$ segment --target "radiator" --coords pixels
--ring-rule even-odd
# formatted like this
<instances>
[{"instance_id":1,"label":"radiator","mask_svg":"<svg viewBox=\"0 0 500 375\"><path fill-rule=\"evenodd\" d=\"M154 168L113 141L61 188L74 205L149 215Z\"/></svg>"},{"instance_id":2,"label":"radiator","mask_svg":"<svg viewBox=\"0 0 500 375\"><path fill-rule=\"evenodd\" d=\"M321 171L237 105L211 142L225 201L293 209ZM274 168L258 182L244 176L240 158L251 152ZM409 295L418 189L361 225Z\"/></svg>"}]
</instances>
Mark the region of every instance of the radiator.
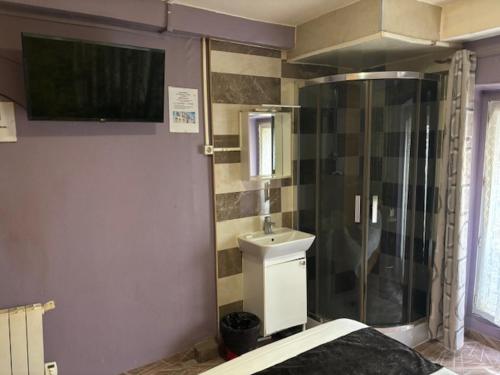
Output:
<instances>
[{"instance_id":1,"label":"radiator","mask_svg":"<svg viewBox=\"0 0 500 375\"><path fill-rule=\"evenodd\" d=\"M52 300L45 304L37 304L26 306L22 306L4 310L0 310L0 375L44 375L44 357L43 334L43 313L56 307Z\"/></svg>"}]
</instances>

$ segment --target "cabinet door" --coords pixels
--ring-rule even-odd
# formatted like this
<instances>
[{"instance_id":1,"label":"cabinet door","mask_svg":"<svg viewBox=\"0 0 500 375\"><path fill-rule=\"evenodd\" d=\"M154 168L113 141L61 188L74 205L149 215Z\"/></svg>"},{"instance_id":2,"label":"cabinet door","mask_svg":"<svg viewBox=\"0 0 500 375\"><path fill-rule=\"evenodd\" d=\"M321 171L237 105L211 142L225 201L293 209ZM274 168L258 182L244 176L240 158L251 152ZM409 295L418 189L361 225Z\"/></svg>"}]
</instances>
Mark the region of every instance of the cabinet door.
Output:
<instances>
[{"instance_id":1,"label":"cabinet door","mask_svg":"<svg viewBox=\"0 0 500 375\"><path fill-rule=\"evenodd\" d=\"M304 258L265 267L265 299L264 303L265 313L264 334L268 335L281 330L306 323L307 319L306 270L306 263Z\"/></svg>"}]
</instances>

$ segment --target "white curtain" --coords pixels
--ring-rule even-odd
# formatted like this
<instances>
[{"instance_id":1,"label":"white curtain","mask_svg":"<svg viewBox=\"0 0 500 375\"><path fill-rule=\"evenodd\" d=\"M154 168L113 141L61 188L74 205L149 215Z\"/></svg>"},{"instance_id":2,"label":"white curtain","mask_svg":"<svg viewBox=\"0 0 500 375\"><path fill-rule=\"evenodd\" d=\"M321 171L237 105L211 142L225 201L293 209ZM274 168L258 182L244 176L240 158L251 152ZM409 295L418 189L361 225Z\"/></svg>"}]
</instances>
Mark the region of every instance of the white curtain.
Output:
<instances>
[{"instance_id":1,"label":"white curtain","mask_svg":"<svg viewBox=\"0 0 500 375\"><path fill-rule=\"evenodd\" d=\"M455 53L450 66L446 106L446 118L442 143L442 157L439 169L439 193L440 209L437 215L436 236L436 246L434 254L429 327L432 338L441 338L448 349L457 350L463 346L464 338L468 231L468 211L470 198L472 134L476 61L475 55L472 51L462 50Z\"/></svg>"},{"instance_id":2,"label":"white curtain","mask_svg":"<svg viewBox=\"0 0 500 375\"><path fill-rule=\"evenodd\" d=\"M488 117L485 142L481 213L481 219L476 270L475 294L473 308L474 313L500 326L500 182L500 102L489 102Z\"/></svg>"}]
</instances>

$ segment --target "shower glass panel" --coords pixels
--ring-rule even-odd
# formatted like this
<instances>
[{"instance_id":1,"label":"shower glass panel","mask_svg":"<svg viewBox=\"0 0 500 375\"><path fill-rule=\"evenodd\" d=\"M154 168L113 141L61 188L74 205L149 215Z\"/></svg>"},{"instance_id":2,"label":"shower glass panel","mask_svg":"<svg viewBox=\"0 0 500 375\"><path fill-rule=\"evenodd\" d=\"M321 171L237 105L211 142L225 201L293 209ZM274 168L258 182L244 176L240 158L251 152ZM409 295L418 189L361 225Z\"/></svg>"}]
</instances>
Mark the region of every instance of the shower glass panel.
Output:
<instances>
[{"instance_id":1,"label":"shower glass panel","mask_svg":"<svg viewBox=\"0 0 500 375\"><path fill-rule=\"evenodd\" d=\"M366 103L366 81L350 81L337 84L326 84L320 86L319 163L319 175L317 181L319 187L317 229L320 234L317 241L318 251L318 313L328 319L344 317L360 320L360 316L363 257L361 224L361 197L363 185L364 122Z\"/></svg>"},{"instance_id":2,"label":"shower glass panel","mask_svg":"<svg viewBox=\"0 0 500 375\"><path fill-rule=\"evenodd\" d=\"M437 213L437 183L435 174L436 164L440 157L439 139L441 139L438 128L439 120L439 108L438 85L436 81L422 80L421 85L419 128L416 180L415 213L415 227L413 239L413 258L410 295L410 322L426 317L428 313L429 297L429 287L431 275L432 257L434 245L433 234L435 213Z\"/></svg>"},{"instance_id":3,"label":"shower glass panel","mask_svg":"<svg viewBox=\"0 0 500 375\"><path fill-rule=\"evenodd\" d=\"M317 193L316 184L316 159L317 149L316 145L318 136L317 129L318 110L319 106L317 99L319 95L320 86L308 86L300 89L299 96L299 100L301 104L300 119L297 130L299 134L298 139L298 147L300 155L300 161L294 161L294 172L295 178L299 187L297 190L298 196L298 221L302 230L309 233L316 233L316 197ZM318 297L319 287L317 267L317 237L309 251L306 252L307 262L307 291L308 313L318 317Z\"/></svg>"},{"instance_id":4,"label":"shower glass panel","mask_svg":"<svg viewBox=\"0 0 500 375\"><path fill-rule=\"evenodd\" d=\"M369 206L367 255L366 323L381 326L406 323L408 319L408 285L410 242L412 223L412 202L413 156L416 142L417 94L418 80L378 80L372 82L371 132L370 137L370 159Z\"/></svg>"},{"instance_id":5,"label":"shower glass panel","mask_svg":"<svg viewBox=\"0 0 500 375\"><path fill-rule=\"evenodd\" d=\"M298 189L299 229L316 234L316 240L308 255L308 309L311 316L319 321L346 318L360 320L374 326L389 326L406 324L427 316L430 263L433 246L432 235L435 201L435 164L437 157L437 132L438 116L437 83L434 77L408 72L381 72L327 77L309 82L300 92L301 113L299 131L299 159L297 163Z\"/></svg>"}]
</instances>

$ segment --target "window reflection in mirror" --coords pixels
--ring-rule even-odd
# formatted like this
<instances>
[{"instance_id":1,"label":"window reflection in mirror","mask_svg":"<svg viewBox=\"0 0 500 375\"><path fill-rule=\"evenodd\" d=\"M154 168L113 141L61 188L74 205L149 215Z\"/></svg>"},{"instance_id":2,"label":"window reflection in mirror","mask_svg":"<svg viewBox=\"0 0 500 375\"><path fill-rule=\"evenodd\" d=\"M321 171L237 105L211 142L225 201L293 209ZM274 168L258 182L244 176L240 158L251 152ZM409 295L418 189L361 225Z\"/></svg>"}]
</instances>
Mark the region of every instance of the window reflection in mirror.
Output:
<instances>
[{"instance_id":1,"label":"window reflection in mirror","mask_svg":"<svg viewBox=\"0 0 500 375\"><path fill-rule=\"evenodd\" d=\"M287 112L241 112L241 119L240 140L242 155L242 172L244 179L260 179L281 178L291 176L291 113Z\"/></svg>"},{"instance_id":2,"label":"window reflection in mirror","mask_svg":"<svg viewBox=\"0 0 500 375\"><path fill-rule=\"evenodd\" d=\"M256 149L250 155L255 159L251 163L252 168L251 175L254 176L263 176L275 174L275 155L274 134L275 130L274 123L274 116L270 114L257 114L249 116L249 131L250 141Z\"/></svg>"}]
</instances>

